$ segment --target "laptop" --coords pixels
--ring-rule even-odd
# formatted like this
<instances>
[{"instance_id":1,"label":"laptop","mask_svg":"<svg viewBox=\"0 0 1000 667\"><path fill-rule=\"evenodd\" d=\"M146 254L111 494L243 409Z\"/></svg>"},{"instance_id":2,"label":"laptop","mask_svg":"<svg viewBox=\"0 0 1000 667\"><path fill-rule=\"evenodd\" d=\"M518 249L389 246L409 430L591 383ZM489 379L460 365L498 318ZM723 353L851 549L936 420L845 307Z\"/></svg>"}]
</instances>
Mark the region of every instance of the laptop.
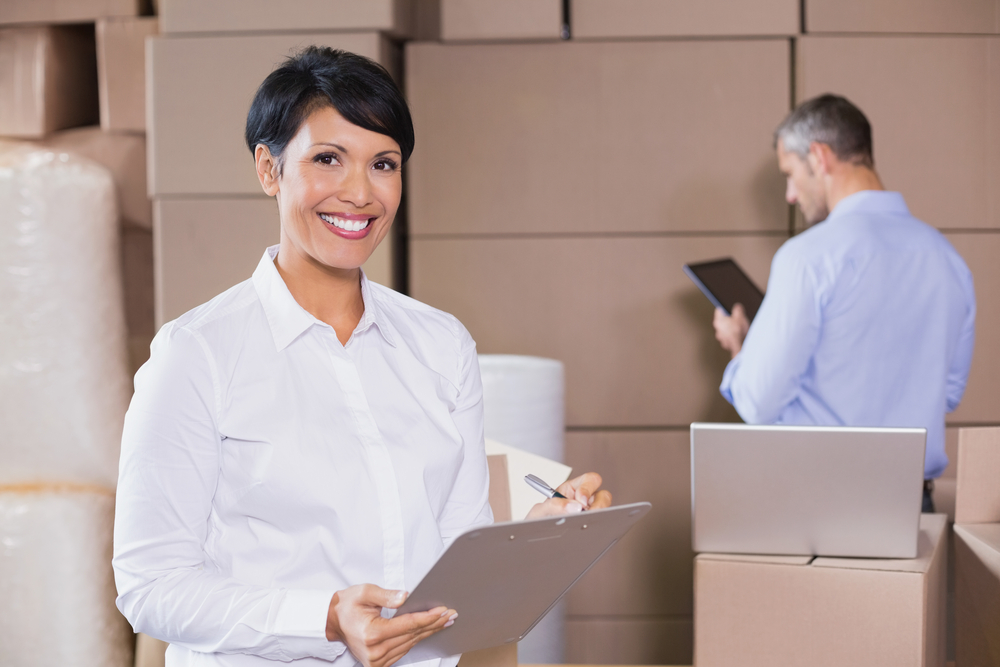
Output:
<instances>
[{"instance_id":1,"label":"laptop","mask_svg":"<svg viewBox=\"0 0 1000 667\"><path fill-rule=\"evenodd\" d=\"M694 552L877 558L915 558L923 487L925 428L883 428L768 426L696 423L691 425L692 505L693 543Z\"/></svg>"}]
</instances>

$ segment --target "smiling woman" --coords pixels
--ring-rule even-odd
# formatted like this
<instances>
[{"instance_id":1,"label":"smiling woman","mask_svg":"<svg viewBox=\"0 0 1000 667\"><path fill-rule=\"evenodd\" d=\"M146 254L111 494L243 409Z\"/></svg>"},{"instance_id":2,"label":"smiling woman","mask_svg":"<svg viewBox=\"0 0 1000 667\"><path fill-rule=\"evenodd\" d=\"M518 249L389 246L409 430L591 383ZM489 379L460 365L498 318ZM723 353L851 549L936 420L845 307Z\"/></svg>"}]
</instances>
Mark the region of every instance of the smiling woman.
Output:
<instances>
[{"instance_id":1,"label":"smiling woman","mask_svg":"<svg viewBox=\"0 0 1000 667\"><path fill-rule=\"evenodd\" d=\"M360 268L390 230L401 199L401 170L413 149L413 131L407 104L386 71L372 61L344 52L312 46L273 72L258 89L249 114L246 135L263 191L278 201L280 245L268 248L251 278L164 326L153 341L150 360L139 371L124 430L116 507L114 564L119 608L137 630L170 643L166 665L260 665L297 660L301 665L390 666L422 639L456 622L457 612L446 607L384 619L382 610L398 608L451 540L472 527L491 521L483 427L482 387L474 340L455 318L367 280ZM565 497L536 505L533 517L607 506L612 499L592 472L561 485ZM428 667L454 667L460 656L428 662Z\"/></svg>"}]
</instances>

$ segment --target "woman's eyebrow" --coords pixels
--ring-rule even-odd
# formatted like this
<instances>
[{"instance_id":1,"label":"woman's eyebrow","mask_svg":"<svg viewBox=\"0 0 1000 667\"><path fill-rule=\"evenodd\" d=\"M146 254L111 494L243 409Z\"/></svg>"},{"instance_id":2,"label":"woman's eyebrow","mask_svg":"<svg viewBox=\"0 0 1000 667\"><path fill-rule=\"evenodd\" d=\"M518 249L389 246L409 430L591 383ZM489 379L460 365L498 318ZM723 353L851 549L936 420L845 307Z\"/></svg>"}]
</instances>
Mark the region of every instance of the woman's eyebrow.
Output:
<instances>
[{"instance_id":1,"label":"woman's eyebrow","mask_svg":"<svg viewBox=\"0 0 1000 667\"><path fill-rule=\"evenodd\" d=\"M376 154L375 157L380 157L386 155L395 154L401 156L401 154L399 151L390 149L390 150L383 151Z\"/></svg>"},{"instance_id":2,"label":"woman's eyebrow","mask_svg":"<svg viewBox=\"0 0 1000 667\"><path fill-rule=\"evenodd\" d=\"M328 142L316 142L310 146L310 148L318 146L331 146L344 153L350 153L345 147L332 143Z\"/></svg>"}]
</instances>

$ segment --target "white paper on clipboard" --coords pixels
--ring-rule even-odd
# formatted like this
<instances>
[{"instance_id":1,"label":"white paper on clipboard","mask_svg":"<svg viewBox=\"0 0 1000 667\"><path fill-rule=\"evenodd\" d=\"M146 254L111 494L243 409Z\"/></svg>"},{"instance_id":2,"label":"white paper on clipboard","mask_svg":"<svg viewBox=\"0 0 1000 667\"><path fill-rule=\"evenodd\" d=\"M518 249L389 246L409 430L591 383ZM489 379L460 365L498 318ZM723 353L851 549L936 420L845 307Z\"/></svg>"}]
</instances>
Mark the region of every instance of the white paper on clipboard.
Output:
<instances>
[{"instance_id":1,"label":"white paper on clipboard","mask_svg":"<svg viewBox=\"0 0 1000 667\"><path fill-rule=\"evenodd\" d=\"M503 444L494 440L486 439L486 455L506 454L507 460L512 520L523 520L534 505L545 500L543 495L525 483L524 478L527 474L533 474L541 478L554 489L570 478L572 468L563 464L532 453Z\"/></svg>"},{"instance_id":2,"label":"white paper on clipboard","mask_svg":"<svg viewBox=\"0 0 1000 667\"><path fill-rule=\"evenodd\" d=\"M398 664L403 665L519 641L563 596L651 507L648 502L621 506L529 521L499 523L470 530L456 539L412 592L397 614L428 610L441 605L458 611L456 623L417 644Z\"/></svg>"}]
</instances>

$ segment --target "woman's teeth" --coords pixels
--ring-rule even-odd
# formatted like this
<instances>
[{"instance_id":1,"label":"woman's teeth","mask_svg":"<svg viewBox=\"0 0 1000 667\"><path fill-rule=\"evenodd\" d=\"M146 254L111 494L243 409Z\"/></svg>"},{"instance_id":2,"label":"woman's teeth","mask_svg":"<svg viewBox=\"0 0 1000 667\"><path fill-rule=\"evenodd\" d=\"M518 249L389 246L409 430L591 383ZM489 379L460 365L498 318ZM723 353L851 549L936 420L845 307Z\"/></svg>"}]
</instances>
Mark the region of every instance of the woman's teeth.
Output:
<instances>
[{"instance_id":1,"label":"woman's teeth","mask_svg":"<svg viewBox=\"0 0 1000 667\"><path fill-rule=\"evenodd\" d=\"M319 214L324 221L346 231L359 231L365 228L369 223L371 219L353 221L349 220L345 220L337 217L324 214Z\"/></svg>"}]
</instances>

